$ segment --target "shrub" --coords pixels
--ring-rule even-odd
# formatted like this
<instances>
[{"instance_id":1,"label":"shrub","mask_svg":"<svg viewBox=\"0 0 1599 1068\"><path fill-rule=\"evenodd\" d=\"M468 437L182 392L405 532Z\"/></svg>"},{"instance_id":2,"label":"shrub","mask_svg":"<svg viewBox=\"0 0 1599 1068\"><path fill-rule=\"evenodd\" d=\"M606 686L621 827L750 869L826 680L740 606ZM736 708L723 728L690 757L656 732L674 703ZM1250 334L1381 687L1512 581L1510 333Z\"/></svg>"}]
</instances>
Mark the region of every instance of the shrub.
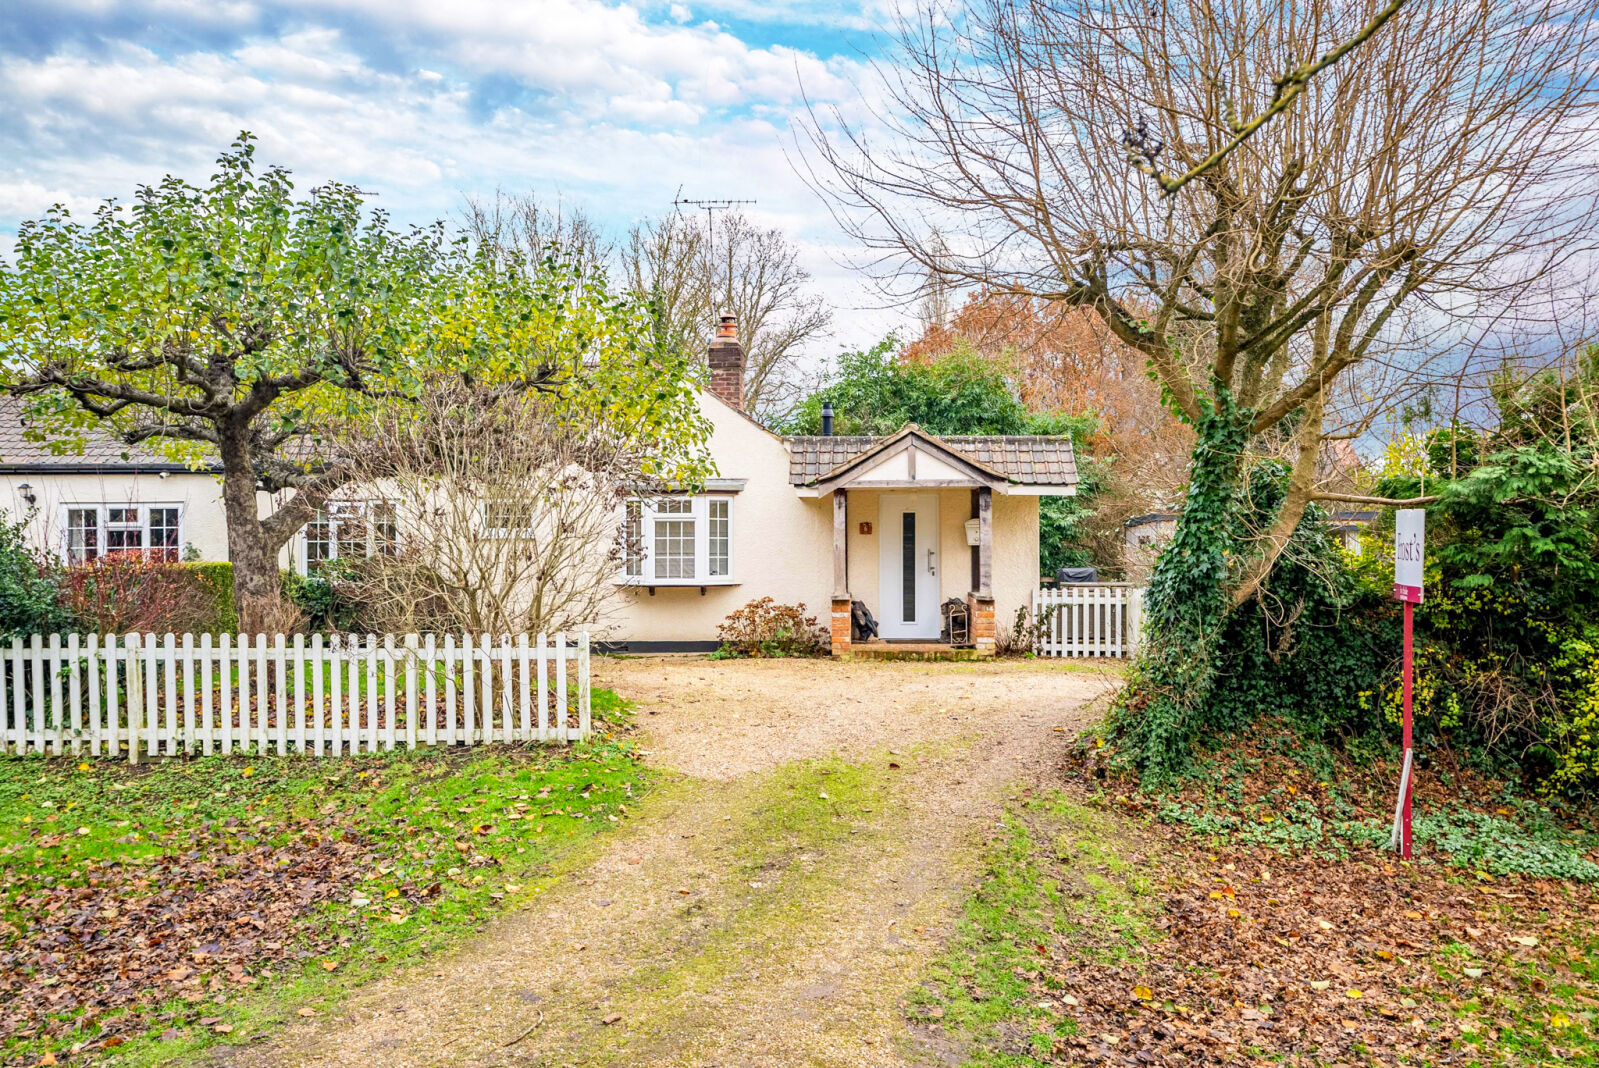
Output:
<instances>
[{"instance_id":1,"label":"shrub","mask_svg":"<svg viewBox=\"0 0 1599 1068\"><path fill-rule=\"evenodd\" d=\"M0 639L8 642L11 638L69 630L73 624L70 614L59 604L57 568L27 547L24 538L24 521L6 522L0 516Z\"/></svg>"},{"instance_id":2,"label":"shrub","mask_svg":"<svg viewBox=\"0 0 1599 1068\"><path fill-rule=\"evenodd\" d=\"M304 625L317 632L348 631L357 627L360 615L359 602L350 591L351 563L341 560L333 560L325 562L309 576L290 571L281 572L282 586L286 603L299 612Z\"/></svg>"},{"instance_id":3,"label":"shrub","mask_svg":"<svg viewBox=\"0 0 1599 1068\"><path fill-rule=\"evenodd\" d=\"M1366 734L1381 725L1381 717L1361 696L1378 687L1398 642L1389 638L1392 614L1372 610L1384 603L1355 579L1321 509L1312 504L1258 592L1236 609L1225 613L1204 654L1149 625L1143 651L1129 686L1110 715L1118 746L1146 778L1159 779L1193 770L1194 745L1209 745L1264 716L1279 716L1309 740L1328 741ZM1264 463L1250 475L1247 499L1237 503L1240 535L1265 528L1280 509L1286 487L1286 468ZM1204 699L1192 707L1168 698L1180 682L1204 674Z\"/></svg>"},{"instance_id":4,"label":"shrub","mask_svg":"<svg viewBox=\"0 0 1599 1068\"><path fill-rule=\"evenodd\" d=\"M818 623L816 617L805 615L805 604L789 605L779 604L769 597L762 597L731 613L719 627L719 636L724 653L742 656L763 657L813 656L822 654L829 646L829 635Z\"/></svg>"},{"instance_id":5,"label":"shrub","mask_svg":"<svg viewBox=\"0 0 1599 1068\"><path fill-rule=\"evenodd\" d=\"M189 633L204 632L216 623L216 592L195 570L186 565L151 561L139 552L110 553L91 564L71 567L64 570L60 587L60 603L84 630L99 633L158 632Z\"/></svg>"},{"instance_id":6,"label":"shrub","mask_svg":"<svg viewBox=\"0 0 1599 1068\"><path fill-rule=\"evenodd\" d=\"M1034 652L1042 639L1049 631L1056 609L1053 605L1045 608L1035 616L1028 605L1018 607L1013 623L1009 625L1001 624L996 629L994 654L999 657L1026 656Z\"/></svg>"}]
</instances>

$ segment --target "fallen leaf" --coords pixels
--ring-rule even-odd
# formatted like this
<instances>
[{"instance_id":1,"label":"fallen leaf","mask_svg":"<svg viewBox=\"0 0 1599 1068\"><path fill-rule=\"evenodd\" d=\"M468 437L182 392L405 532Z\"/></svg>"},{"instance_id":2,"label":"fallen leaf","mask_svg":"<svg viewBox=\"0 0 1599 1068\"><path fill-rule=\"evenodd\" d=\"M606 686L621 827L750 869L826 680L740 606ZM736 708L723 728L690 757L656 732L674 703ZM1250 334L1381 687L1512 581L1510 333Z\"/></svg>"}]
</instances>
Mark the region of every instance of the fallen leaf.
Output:
<instances>
[{"instance_id":1,"label":"fallen leaf","mask_svg":"<svg viewBox=\"0 0 1599 1068\"><path fill-rule=\"evenodd\" d=\"M1539 945L1539 941L1536 937L1530 936L1517 936L1510 939L1521 946L1532 947Z\"/></svg>"},{"instance_id":2,"label":"fallen leaf","mask_svg":"<svg viewBox=\"0 0 1599 1068\"><path fill-rule=\"evenodd\" d=\"M1363 997L1362 991L1352 988L1347 990L1346 991L1346 996L1353 999L1357 999Z\"/></svg>"},{"instance_id":3,"label":"fallen leaf","mask_svg":"<svg viewBox=\"0 0 1599 1068\"><path fill-rule=\"evenodd\" d=\"M335 970L339 967L339 961L325 960L320 962L320 966L326 971L331 972Z\"/></svg>"},{"instance_id":4,"label":"fallen leaf","mask_svg":"<svg viewBox=\"0 0 1599 1068\"><path fill-rule=\"evenodd\" d=\"M1133 988L1133 993L1136 999L1147 1001L1153 999L1153 992L1147 986L1139 985Z\"/></svg>"},{"instance_id":5,"label":"fallen leaf","mask_svg":"<svg viewBox=\"0 0 1599 1068\"><path fill-rule=\"evenodd\" d=\"M220 1023L212 1027L213 1033L226 1034L233 1032L233 1025L226 1023Z\"/></svg>"},{"instance_id":6,"label":"fallen leaf","mask_svg":"<svg viewBox=\"0 0 1599 1068\"><path fill-rule=\"evenodd\" d=\"M317 1015L317 1010L310 1007L303 1007L299 1009L297 1014L302 1017L313 1017Z\"/></svg>"},{"instance_id":7,"label":"fallen leaf","mask_svg":"<svg viewBox=\"0 0 1599 1068\"><path fill-rule=\"evenodd\" d=\"M622 1019L622 1015L619 1013L613 1013L603 1018L602 1025L609 1026L618 1022Z\"/></svg>"},{"instance_id":8,"label":"fallen leaf","mask_svg":"<svg viewBox=\"0 0 1599 1068\"><path fill-rule=\"evenodd\" d=\"M1312 989L1320 991L1328 989L1331 984L1331 980L1321 980L1317 981L1311 981L1309 984Z\"/></svg>"}]
</instances>

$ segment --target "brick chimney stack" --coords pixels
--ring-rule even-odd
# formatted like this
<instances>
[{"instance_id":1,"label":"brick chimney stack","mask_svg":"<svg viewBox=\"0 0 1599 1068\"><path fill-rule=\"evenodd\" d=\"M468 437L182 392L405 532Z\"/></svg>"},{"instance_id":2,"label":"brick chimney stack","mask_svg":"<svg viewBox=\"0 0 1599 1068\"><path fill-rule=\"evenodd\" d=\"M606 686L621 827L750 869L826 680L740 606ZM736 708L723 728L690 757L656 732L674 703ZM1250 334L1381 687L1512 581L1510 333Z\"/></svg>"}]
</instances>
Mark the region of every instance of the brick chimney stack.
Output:
<instances>
[{"instance_id":1,"label":"brick chimney stack","mask_svg":"<svg viewBox=\"0 0 1599 1068\"><path fill-rule=\"evenodd\" d=\"M710 390L727 403L741 411L744 407L744 374L746 358L744 350L736 337L737 319L731 315L720 315L717 333L707 349L710 372Z\"/></svg>"}]
</instances>

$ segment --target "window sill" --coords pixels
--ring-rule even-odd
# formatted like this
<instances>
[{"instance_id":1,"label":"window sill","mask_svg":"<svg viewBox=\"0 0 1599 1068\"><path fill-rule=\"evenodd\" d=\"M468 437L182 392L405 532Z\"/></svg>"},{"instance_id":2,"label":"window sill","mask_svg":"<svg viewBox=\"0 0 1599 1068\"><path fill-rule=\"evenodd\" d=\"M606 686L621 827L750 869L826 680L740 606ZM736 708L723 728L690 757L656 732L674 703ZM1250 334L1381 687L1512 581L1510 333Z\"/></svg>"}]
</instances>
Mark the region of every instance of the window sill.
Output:
<instances>
[{"instance_id":1,"label":"window sill","mask_svg":"<svg viewBox=\"0 0 1599 1068\"><path fill-rule=\"evenodd\" d=\"M613 585L630 587L667 588L696 588L736 586L742 584L736 579L725 575L712 578L698 579L655 579L640 577L621 577L613 580Z\"/></svg>"}]
</instances>

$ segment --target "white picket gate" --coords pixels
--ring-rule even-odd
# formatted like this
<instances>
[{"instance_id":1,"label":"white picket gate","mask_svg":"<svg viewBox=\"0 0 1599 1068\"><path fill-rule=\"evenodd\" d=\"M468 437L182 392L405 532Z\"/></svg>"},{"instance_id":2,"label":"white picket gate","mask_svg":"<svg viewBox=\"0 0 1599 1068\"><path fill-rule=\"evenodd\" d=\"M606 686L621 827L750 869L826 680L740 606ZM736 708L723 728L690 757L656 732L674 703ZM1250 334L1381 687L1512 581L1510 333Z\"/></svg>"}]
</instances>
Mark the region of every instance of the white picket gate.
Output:
<instances>
[{"instance_id":1,"label":"white picket gate","mask_svg":"<svg viewBox=\"0 0 1599 1068\"><path fill-rule=\"evenodd\" d=\"M567 742L588 737L591 730L590 642L586 631L571 641L566 634L502 636L335 635L331 636L203 635L36 635L0 650L0 753L121 756L138 763L142 756L276 751L331 755L426 745L471 745L498 742Z\"/></svg>"},{"instance_id":2,"label":"white picket gate","mask_svg":"<svg viewBox=\"0 0 1599 1068\"><path fill-rule=\"evenodd\" d=\"M1041 656L1072 657L1131 657L1136 655L1141 631L1143 590L1125 583L1100 583L1040 588L1035 591L1032 607L1034 619L1041 621L1036 653Z\"/></svg>"}]
</instances>

